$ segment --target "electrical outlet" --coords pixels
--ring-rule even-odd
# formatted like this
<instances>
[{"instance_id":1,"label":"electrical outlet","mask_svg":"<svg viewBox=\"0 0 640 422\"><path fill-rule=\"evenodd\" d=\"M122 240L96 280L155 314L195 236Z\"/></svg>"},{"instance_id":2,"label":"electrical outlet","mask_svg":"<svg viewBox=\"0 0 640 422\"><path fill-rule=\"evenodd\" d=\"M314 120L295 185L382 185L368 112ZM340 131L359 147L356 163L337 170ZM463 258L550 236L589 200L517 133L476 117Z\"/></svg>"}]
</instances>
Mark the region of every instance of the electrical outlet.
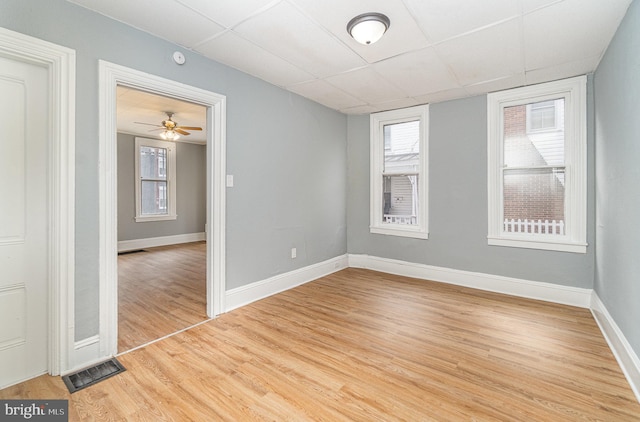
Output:
<instances>
[{"instance_id":1,"label":"electrical outlet","mask_svg":"<svg viewBox=\"0 0 640 422\"><path fill-rule=\"evenodd\" d=\"M297 257L297 250L295 247L291 249L291 258L294 259Z\"/></svg>"}]
</instances>

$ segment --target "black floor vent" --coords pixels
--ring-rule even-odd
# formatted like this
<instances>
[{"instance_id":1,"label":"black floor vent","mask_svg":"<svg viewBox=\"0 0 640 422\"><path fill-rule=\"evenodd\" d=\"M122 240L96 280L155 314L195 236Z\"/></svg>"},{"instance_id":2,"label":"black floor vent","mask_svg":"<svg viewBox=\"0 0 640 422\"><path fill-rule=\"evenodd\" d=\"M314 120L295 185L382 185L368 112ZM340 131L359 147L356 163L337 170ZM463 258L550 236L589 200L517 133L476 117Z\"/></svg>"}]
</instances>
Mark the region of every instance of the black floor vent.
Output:
<instances>
[{"instance_id":1,"label":"black floor vent","mask_svg":"<svg viewBox=\"0 0 640 422\"><path fill-rule=\"evenodd\" d=\"M95 384L103 380L118 374L126 370L115 357L107 361L69 375L63 376L63 380L71 394L80 390Z\"/></svg>"},{"instance_id":2,"label":"black floor vent","mask_svg":"<svg viewBox=\"0 0 640 422\"><path fill-rule=\"evenodd\" d=\"M118 252L118 255L134 254L135 253L146 252L146 250L142 249L138 249L136 250L132 250L120 252Z\"/></svg>"}]
</instances>

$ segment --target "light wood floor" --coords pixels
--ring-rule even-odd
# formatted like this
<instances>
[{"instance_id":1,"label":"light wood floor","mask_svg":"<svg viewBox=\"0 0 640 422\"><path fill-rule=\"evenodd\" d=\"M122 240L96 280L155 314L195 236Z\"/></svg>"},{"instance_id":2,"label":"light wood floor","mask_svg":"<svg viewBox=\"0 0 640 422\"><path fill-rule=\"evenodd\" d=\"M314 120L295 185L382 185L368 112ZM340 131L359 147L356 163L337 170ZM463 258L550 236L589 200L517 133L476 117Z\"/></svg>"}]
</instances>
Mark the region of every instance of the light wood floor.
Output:
<instances>
[{"instance_id":1,"label":"light wood floor","mask_svg":"<svg viewBox=\"0 0 640 422\"><path fill-rule=\"evenodd\" d=\"M123 254L118 257L118 351L123 352L206 320L206 242L195 242L186 244L143 249L143 252Z\"/></svg>"},{"instance_id":2,"label":"light wood floor","mask_svg":"<svg viewBox=\"0 0 640 422\"><path fill-rule=\"evenodd\" d=\"M251 304L176 335L118 357L128 371L70 396L59 379L46 376L0 391L0 398L69 398L70 420L236 421L255 420L396 421L640 421L640 407L589 311L585 310L357 269L346 270Z\"/></svg>"}]
</instances>

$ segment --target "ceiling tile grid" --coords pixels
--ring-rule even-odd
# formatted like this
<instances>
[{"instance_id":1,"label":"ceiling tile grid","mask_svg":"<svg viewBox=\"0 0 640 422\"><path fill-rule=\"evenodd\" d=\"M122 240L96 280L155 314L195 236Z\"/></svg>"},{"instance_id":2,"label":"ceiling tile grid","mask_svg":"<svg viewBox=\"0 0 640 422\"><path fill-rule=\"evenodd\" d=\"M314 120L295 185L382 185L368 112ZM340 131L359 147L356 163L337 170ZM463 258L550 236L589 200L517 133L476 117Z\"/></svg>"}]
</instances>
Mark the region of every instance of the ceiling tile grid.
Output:
<instances>
[{"instance_id":1,"label":"ceiling tile grid","mask_svg":"<svg viewBox=\"0 0 640 422\"><path fill-rule=\"evenodd\" d=\"M67 0L73 3L113 18L334 109L350 114L367 113L421 103L443 101L593 72L597 66L632 0L282 0L109 0ZM381 40L371 45L360 45L348 35L346 26L350 19L364 12L382 12L390 18L390 27Z\"/></svg>"}]
</instances>

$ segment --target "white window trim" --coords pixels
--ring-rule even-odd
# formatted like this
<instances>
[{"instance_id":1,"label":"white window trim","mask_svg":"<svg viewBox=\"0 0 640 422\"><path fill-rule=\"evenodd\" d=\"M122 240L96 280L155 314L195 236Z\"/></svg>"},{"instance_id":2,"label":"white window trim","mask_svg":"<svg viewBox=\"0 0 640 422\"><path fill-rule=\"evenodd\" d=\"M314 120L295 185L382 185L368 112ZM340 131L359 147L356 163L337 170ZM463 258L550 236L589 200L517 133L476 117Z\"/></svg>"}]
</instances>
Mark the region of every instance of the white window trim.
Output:
<instances>
[{"instance_id":1,"label":"white window trim","mask_svg":"<svg viewBox=\"0 0 640 422\"><path fill-rule=\"evenodd\" d=\"M493 245L581 253L586 253L587 199L586 84L586 75L573 78L488 94L487 100L488 116L488 244ZM505 107L524 104L534 101L541 101L561 97L565 98L565 236L520 234L504 232L502 169L503 157L503 111Z\"/></svg>"},{"instance_id":2,"label":"white window trim","mask_svg":"<svg viewBox=\"0 0 640 422\"><path fill-rule=\"evenodd\" d=\"M428 239L428 126L429 109L427 104L413 107L376 113L370 115L370 198L370 232L375 234L390 235L424 239ZM384 126L388 124L402 123L416 120L420 120L420 132L419 147L420 153L419 168L418 204L419 210L417 218L418 225L408 225L383 222L383 183L381 183L384 161Z\"/></svg>"},{"instance_id":3,"label":"white window trim","mask_svg":"<svg viewBox=\"0 0 640 422\"><path fill-rule=\"evenodd\" d=\"M177 219L176 206L176 155L175 150L176 146L174 142L166 141L161 141L156 139L135 137L135 192L136 208L135 221L138 222L164 221ZM142 213L140 163L140 148L144 146L159 148L163 148L167 150L167 197L168 205L167 214L157 215L143 215Z\"/></svg>"}]
</instances>

